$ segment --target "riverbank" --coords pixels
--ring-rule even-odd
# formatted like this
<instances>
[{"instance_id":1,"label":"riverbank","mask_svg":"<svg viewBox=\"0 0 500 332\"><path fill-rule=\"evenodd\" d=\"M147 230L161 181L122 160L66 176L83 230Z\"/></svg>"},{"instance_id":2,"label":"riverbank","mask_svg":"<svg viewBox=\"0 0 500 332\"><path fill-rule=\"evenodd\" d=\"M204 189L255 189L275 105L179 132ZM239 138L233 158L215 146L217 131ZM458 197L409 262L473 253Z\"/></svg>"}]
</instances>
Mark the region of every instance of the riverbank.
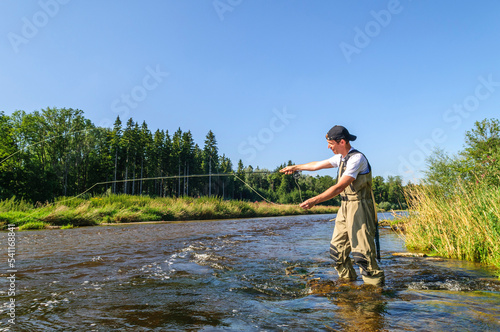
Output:
<instances>
[{"instance_id":1,"label":"riverbank","mask_svg":"<svg viewBox=\"0 0 500 332\"><path fill-rule=\"evenodd\" d=\"M27 229L39 229L55 227L68 228L81 226L152 221L171 221L225 219L310 214L332 214L338 212L338 207L332 206L317 206L309 210L303 210L297 205L290 205L274 204L263 202L251 202L232 200L223 200L217 197L206 197L194 198L190 197L174 198L169 197L161 198L153 198L146 196L116 195L107 195L87 199L77 198L62 198L54 203L34 206L22 200L11 199L0 202L0 228L5 230L8 224L15 224L20 230Z\"/></svg>"},{"instance_id":2,"label":"riverbank","mask_svg":"<svg viewBox=\"0 0 500 332\"><path fill-rule=\"evenodd\" d=\"M494 266L500 269L500 188L482 183L458 183L453 192L436 186L416 186L406 193L409 207L408 216L395 220L396 224L392 226L399 228L405 240L405 244L408 249L422 251L443 257L460 259Z\"/></svg>"}]
</instances>

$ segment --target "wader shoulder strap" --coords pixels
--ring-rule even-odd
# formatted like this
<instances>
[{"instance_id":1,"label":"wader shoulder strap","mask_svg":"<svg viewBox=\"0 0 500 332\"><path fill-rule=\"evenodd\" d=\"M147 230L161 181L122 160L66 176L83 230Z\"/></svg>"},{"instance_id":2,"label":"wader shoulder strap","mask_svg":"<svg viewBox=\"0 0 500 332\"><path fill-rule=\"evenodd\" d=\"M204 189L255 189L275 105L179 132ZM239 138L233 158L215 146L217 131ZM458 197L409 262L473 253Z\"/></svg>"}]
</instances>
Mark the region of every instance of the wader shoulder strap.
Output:
<instances>
[{"instance_id":1,"label":"wader shoulder strap","mask_svg":"<svg viewBox=\"0 0 500 332\"><path fill-rule=\"evenodd\" d=\"M361 152L355 149L353 149L348 153L344 159L344 163L347 163L348 159L352 156L359 153L360 154L362 154L365 158L367 162L369 170L370 173L372 171L371 166L368 160L365 155Z\"/></svg>"},{"instance_id":2,"label":"wader shoulder strap","mask_svg":"<svg viewBox=\"0 0 500 332\"><path fill-rule=\"evenodd\" d=\"M359 151L355 149L352 149L346 156L343 160L341 157L341 161L338 169L337 178L337 184L340 180L340 178L343 174L345 170L347 162L351 156L352 156L359 153L360 154L362 154L365 158L367 162L369 171L368 170L368 174L372 169L370 164L368 160L364 154ZM351 188L353 188L352 185L351 183Z\"/></svg>"},{"instance_id":3,"label":"wader shoulder strap","mask_svg":"<svg viewBox=\"0 0 500 332\"><path fill-rule=\"evenodd\" d=\"M345 158L341 158L341 161L338 169L337 180L338 181L340 181L340 178L343 174L345 170L347 162L351 156L357 153L361 153L357 150L353 149L347 154Z\"/></svg>"}]
</instances>

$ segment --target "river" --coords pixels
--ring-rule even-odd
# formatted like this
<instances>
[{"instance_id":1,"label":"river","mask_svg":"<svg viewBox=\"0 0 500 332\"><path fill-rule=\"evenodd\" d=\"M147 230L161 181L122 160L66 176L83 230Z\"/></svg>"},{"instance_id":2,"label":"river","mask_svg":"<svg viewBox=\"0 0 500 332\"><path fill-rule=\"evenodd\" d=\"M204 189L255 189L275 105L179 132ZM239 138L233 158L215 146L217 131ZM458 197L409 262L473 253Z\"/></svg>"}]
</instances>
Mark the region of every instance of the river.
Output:
<instances>
[{"instance_id":1,"label":"river","mask_svg":"<svg viewBox=\"0 0 500 332\"><path fill-rule=\"evenodd\" d=\"M397 252L405 252L402 239L391 230L381 229L381 266L386 272L386 286L380 290L361 283L339 284L328 254L329 242L333 229L332 215L307 215L303 216L149 224L125 224L114 226L88 227L63 230L16 231L16 263L15 326L8 323L8 273L1 273L0 286L2 301L0 330L25 331L385 331L500 331L500 284L491 270L474 263L434 258L393 256ZM0 235L5 257L7 233L3 231Z\"/></svg>"}]
</instances>

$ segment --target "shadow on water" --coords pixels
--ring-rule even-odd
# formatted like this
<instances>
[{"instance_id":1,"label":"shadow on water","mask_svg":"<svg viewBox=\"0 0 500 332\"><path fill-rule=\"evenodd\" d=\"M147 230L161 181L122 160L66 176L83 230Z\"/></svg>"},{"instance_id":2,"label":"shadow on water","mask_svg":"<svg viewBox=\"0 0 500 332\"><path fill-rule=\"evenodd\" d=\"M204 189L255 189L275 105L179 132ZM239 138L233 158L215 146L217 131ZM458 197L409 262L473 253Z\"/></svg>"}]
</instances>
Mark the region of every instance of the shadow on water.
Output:
<instances>
[{"instance_id":1,"label":"shadow on water","mask_svg":"<svg viewBox=\"0 0 500 332\"><path fill-rule=\"evenodd\" d=\"M500 286L491 271L472 263L435 258L393 256L394 252L403 252L403 241L388 229L381 229L382 259L381 265L386 274L386 286L381 288L365 285L360 280L347 283L339 281L328 257L328 246L334 223L327 220L332 216L295 216L284 217L167 224L129 225L31 232L18 232L18 291L16 295L16 327L21 331L176 331L180 330L303 331L484 331L500 329ZM6 277L2 275L0 287L6 289ZM0 330L5 330L6 325L3 319ZM5 314L5 302L1 310Z\"/></svg>"}]
</instances>

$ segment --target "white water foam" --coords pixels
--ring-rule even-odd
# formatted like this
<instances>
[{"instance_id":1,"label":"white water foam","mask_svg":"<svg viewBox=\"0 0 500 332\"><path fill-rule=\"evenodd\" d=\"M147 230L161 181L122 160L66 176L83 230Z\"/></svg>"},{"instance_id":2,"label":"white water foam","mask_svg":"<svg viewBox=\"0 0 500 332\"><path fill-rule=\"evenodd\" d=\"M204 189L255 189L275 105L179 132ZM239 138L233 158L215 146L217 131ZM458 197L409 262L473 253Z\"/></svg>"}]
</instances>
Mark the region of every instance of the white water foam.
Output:
<instances>
[{"instance_id":1,"label":"white water foam","mask_svg":"<svg viewBox=\"0 0 500 332\"><path fill-rule=\"evenodd\" d=\"M446 279L445 281L441 281L429 282L423 281L413 282L408 285L408 289L413 290L435 290L460 291L469 291L473 289L467 285L460 282L456 280Z\"/></svg>"}]
</instances>

